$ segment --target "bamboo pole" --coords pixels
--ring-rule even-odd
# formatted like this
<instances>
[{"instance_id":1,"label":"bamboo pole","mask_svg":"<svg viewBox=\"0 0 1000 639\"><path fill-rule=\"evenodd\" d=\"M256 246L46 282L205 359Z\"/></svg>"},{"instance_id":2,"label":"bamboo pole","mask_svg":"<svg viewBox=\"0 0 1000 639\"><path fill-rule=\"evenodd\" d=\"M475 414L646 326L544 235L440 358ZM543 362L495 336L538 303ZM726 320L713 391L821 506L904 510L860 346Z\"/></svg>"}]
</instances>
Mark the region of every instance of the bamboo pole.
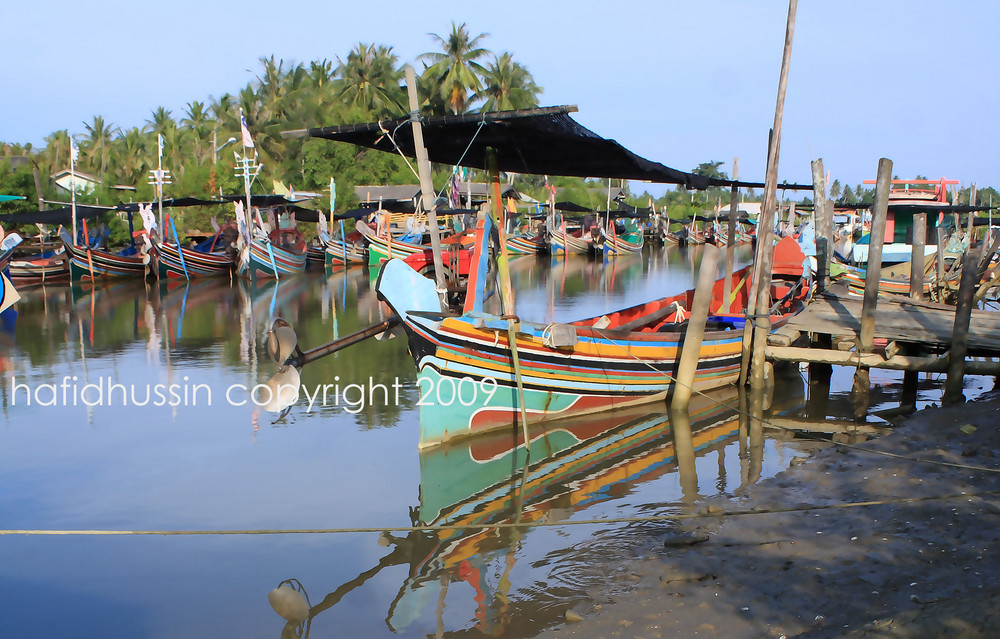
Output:
<instances>
[{"instance_id":1,"label":"bamboo pole","mask_svg":"<svg viewBox=\"0 0 1000 639\"><path fill-rule=\"evenodd\" d=\"M673 390L671 410L687 411L689 405L701 350L712 294L713 284L716 278L720 248L706 243L702 259L695 294L682 348Z\"/></svg>"},{"instance_id":2,"label":"bamboo pole","mask_svg":"<svg viewBox=\"0 0 1000 639\"><path fill-rule=\"evenodd\" d=\"M752 318L753 338L750 368L752 386L760 388L764 381L765 358L764 353L767 335L770 329L770 319L766 311L769 307L770 283L773 259L773 222L776 203L777 177L782 116L794 31L797 0L789 0L789 4L785 38L776 104L772 144L770 145L761 217L764 225L758 228L761 260L754 278L756 283L757 299ZM745 376L741 371L741 378Z\"/></svg>"},{"instance_id":3,"label":"bamboo pole","mask_svg":"<svg viewBox=\"0 0 1000 639\"><path fill-rule=\"evenodd\" d=\"M435 272L435 281L439 296L442 301L442 308L446 308L445 297L447 288L446 284L434 193L434 189L431 177L431 168L423 138L420 120L419 104L416 89L416 82L415 73L412 67L408 65L405 70L405 74L416 157L421 190L422 207L427 213Z\"/></svg>"}]
</instances>

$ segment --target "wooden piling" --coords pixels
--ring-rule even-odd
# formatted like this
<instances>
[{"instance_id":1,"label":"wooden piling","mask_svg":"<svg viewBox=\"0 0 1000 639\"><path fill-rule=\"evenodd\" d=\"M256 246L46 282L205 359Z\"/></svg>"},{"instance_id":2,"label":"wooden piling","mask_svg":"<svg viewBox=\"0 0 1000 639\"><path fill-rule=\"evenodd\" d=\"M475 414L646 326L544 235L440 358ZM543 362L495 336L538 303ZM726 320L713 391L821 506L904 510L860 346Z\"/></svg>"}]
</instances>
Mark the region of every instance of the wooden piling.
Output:
<instances>
[{"instance_id":1,"label":"wooden piling","mask_svg":"<svg viewBox=\"0 0 1000 639\"><path fill-rule=\"evenodd\" d=\"M866 271L865 287L859 335L859 350L864 353L873 352L874 321L881 270L882 252L884 242L888 200L892 171L892 161L882 157L879 161L872 213L873 217Z\"/></svg>"},{"instance_id":2,"label":"wooden piling","mask_svg":"<svg viewBox=\"0 0 1000 639\"><path fill-rule=\"evenodd\" d=\"M827 195L823 162L821 158L811 163L814 194L815 228L817 271L816 278L817 292L825 292L830 284L830 268L832 260L833 234L833 203L827 199ZM814 382L827 387L827 392L832 373L832 365L820 363L812 363L809 367L809 375ZM829 335L817 335L815 346L822 349L832 348L832 342Z\"/></svg>"},{"instance_id":3,"label":"wooden piling","mask_svg":"<svg viewBox=\"0 0 1000 639\"><path fill-rule=\"evenodd\" d=\"M917 299L923 299L926 229L927 215L925 211L913 215L911 264L910 273L910 297Z\"/></svg>"},{"instance_id":4,"label":"wooden piling","mask_svg":"<svg viewBox=\"0 0 1000 639\"><path fill-rule=\"evenodd\" d=\"M818 292L823 292L828 288L830 281L830 268L832 252L832 242L833 226L830 203L827 197L823 162L821 158L811 162L814 198L815 235L817 267L816 283Z\"/></svg>"},{"instance_id":5,"label":"wooden piling","mask_svg":"<svg viewBox=\"0 0 1000 639\"><path fill-rule=\"evenodd\" d=\"M442 308L446 308L447 304L445 300L447 288L441 245L439 228L436 214L435 193L431 177L431 169L426 148L423 142L422 129L419 117L419 104L416 89L416 79L414 69L407 64L405 72L414 144L418 168L418 174L421 190L421 198L423 209L428 213L428 225L431 238L432 252L434 262L436 287L442 300Z\"/></svg>"},{"instance_id":6,"label":"wooden piling","mask_svg":"<svg viewBox=\"0 0 1000 639\"><path fill-rule=\"evenodd\" d=\"M968 351L968 333L973 305L973 297L976 287L978 274L974 264L978 263L977 259L972 256L972 251L967 249L964 261L966 265L962 271L954 324L947 377L943 399L943 404L954 404L964 401L963 390L963 380L965 369L965 358Z\"/></svg>"},{"instance_id":7,"label":"wooden piling","mask_svg":"<svg viewBox=\"0 0 1000 639\"><path fill-rule=\"evenodd\" d=\"M711 298L712 287L716 277L720 249L707 243L704 248L695 294L682 348L673 390L671 409L684 411L688 409L701 349Z\"/></svg>"},{"instance_id":8,"label":"wooden piling","mask_svg":"<svg viewBox=\"0 0 1000 639\"><path fill-rule=\"evenodd\" d=\"M936 249L936 259L935 286L937 301L943 302L944 278L945 267L944 264L944 241L945 243L944 231L940 226L936 226L936 233L937 242Z\"/></svg>"},{"instance_id":9,"label":"wooden piling","mask_svg":"<svg viewBox=\"0 0 1000 639\"><path fill-rule=\"evenodd\" d=\"M758 236L760 261L756 264L753 278L756 294L756 302L752 309L748 309L750 317L747 326L753 326L749 376L752 386L759 387L763 385L766 340L770 327L770 319L767 311L770 305L770 285L773 260L773 232L776 201L777 179L781 126L794 31L797 0L789 0L786 28L771 144L769 150L762 208L758 223ZM741 370L741 381L748 377L746 370Z\"/></svg>"},{"instance_id":10,"label":"wooden piling","mask_svg":"<svg viewBox=\"0 0 1000 639\"><path fill-rule=\"evenodd\" d=\"M728 234L723 302L719 310L720 313L729 313L731 305L732 276L735 262L735 248L737 243L738 187L734 184L731 189L730 204L728 224Z\"/></svg>"},{"instance_id":11,"label":"wooden piling","mask_svg":"<svg viewBox=\"0 0 1000 639\"><path fill-rule=\"evenodd\" d=\"M860 321L857 350L862 354L873 353L874 347L875 315L881 271L881 265L887 215L888 195L891 183L892 161L886 158L880 158L879 163L872 212L872 227L869 239L869 247L861 318ZM855 372L852 390L852 402L856 421L863 422L868 411L870 387L870 376L868 367L859 366Z\"/></svg>"},{"instance_id":12,"label":"wooden piling","mask_svg":"<svg viewBox=\"0 0 1000 639\"><path fill-rule=\"evenodd\" d=\"M672 407L670 411L670 417L671 431L674 442L674 448L682 494L682 498L685 503L694 503L698 498L698 482L696 468L696 459L690 421L690 415L687 409L676 409Z\"/></svg>"}]
</instances>

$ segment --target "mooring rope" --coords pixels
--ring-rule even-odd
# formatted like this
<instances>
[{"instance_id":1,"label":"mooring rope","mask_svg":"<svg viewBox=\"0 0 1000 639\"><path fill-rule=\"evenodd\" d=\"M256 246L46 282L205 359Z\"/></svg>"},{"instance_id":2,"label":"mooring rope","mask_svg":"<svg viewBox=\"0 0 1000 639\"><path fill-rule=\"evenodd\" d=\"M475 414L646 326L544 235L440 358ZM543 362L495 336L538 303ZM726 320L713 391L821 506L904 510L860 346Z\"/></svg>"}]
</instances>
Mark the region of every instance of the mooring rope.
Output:
<instances>
[{"instance_id":1,"label":"mooring rope","mask_svg":"<svg viewBox=\"0 0 1000 639\"><path fill-rule=\"evenodd\" d=\"M867 507L936 501L979 498L1000 495L1000 490L973 493L967 492L944 495L845 502L834 504L780 508L753 508L749 510L721 511L705 511L690 513L679 513L638 517L623 517L552 521L541 520L528 522L522 521L464 525L438 525L383 527L360 527L297 529L230 529L208 530L80 530L8 529L0 530L0 536L202 536L319 534L463 531L520 528L535 528L609 524L618 523L646 523L700 519L719 519L751 515L782 514Z\"/></svg>"}]
</instances>

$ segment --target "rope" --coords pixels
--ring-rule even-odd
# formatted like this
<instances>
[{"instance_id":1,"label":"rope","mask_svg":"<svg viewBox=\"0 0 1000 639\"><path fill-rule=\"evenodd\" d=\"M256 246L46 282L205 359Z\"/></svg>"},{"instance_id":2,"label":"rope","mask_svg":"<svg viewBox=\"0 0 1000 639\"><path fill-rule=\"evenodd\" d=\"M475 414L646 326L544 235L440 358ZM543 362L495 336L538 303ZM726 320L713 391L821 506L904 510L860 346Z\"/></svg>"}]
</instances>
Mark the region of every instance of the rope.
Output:
<instances>
[{"instance_id":1,"label":"rope","mask_svg":"<svg viewBox=\"0 0 1000 639\"><path fill-rule=\"evenodd\" d=\"M718 519L750 515L779 514L832 510L935 501L978 498L1000 495L1000 490L973 493L964 492L956 494L849 502L834 504L734 511L683 513L634 517L603 518L566 521L503 522L473 525L444 525L303 529L238 529L206 530L80 530L10 529L0 530L0 535L43 536L202 536L321 534L404 532L424 532L556 527L590 525L602 525L612 523L642 523L696 519Z\"/></svg>"}]
</instances>

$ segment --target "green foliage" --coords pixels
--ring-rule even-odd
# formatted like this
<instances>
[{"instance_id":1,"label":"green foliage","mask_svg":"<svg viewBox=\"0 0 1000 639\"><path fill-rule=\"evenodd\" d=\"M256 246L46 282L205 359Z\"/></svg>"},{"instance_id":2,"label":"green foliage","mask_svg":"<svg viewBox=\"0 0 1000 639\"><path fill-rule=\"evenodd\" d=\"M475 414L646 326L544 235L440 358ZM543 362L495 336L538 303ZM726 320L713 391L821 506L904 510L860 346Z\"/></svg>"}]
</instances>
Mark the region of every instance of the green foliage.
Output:
<instances>
[{"instance_id":1,"label":"green foliage","mask_svg":"<svg viewBox=\"0 0 1000 639\"><path fill-rule=\"evenodd\" d=\"M24 196L26 200L18 200L1 203L0 213L11 213L21 211L37 210L37 201L31 164L23 165L14 171L8 161L0 157L0 195Z\"/></svg>"}]
</instances>

